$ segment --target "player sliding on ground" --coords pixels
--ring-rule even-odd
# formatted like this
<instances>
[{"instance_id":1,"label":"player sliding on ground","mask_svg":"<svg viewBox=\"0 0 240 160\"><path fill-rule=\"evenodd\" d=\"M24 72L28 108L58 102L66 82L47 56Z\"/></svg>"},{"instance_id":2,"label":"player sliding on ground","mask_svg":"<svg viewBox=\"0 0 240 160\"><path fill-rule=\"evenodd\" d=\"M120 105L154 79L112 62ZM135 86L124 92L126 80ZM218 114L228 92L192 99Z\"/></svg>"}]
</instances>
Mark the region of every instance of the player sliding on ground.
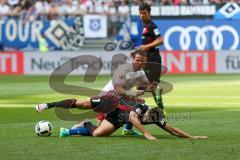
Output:
<instances>
[{"instance_id":1,"label":"player sliding on ground","mask_svg":"<svg viewBox=\"0 0 240 160\"><path fill-rule=\"evenodd\" d=\"M98 97L93 97L91 100L92 106L97 107L103 107L106 105L112 104L115 109L108 113L107 113L105 118L102 122L98 127L94 125L88 120L74 126L70 129L62 128L60 130L60 137L64 137L72 135L95 136L97 137L108 136L110 135L125 124L131 122L134 126L140 130L147 139L152 140L156 140L156 137L152 136L147 130L145 130L142 124L155 124L164 130L172 135L183 138L200 139L206 139L208 136L193 136L177 128L171 126L171 125L167 124L163 117L163 112L161 108L155 108L151 109L151 108L144 104L139 104L133 107L117 104L119 106L115 106L117 101L117 98L113 96L105 96L104 98Z\"/></svg>"}]
</instances>

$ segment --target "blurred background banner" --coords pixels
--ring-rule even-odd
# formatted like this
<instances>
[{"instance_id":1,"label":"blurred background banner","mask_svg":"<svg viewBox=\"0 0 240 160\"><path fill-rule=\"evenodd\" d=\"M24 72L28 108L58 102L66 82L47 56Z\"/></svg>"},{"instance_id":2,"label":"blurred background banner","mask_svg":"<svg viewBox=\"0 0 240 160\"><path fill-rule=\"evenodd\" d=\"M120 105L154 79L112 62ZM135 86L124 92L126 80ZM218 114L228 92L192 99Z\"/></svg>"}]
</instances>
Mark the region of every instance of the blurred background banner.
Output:
<instances>
[{"instance_id":1,"label":"blurred background banner","mask_svg":"<svg viewBox=\"0 0 240 160\"><path fill-rule=\"evenodd\" d=\"M198 4L200 5L171 5L153 6L151 9L151 15L154 16L167 16L165 17L178 16L213 16L217 10L215 5L202 5ZM131 9L131 14L134 16L138 16L138 6L132 6Z\"/></svg>"},{"instance_id":2,"label":"blurred background banner","mask_svg":"<svg viewBox=\"0 0 240 160\"><path fill-rule=\"evenodd\" d=\"M162 64L168 68L168 73L173 74L216 74L216 54L218 54L214 51L162 51L161 54L163 62L164 63Z\"/></svg>"},{"instance_id":3,"label":"blurred background banner","mask_svg":"<svg viewBox=\"0 0 240 160\"><path fill-rule=\"evenodd\" d=\"M101 50L102 51L86 50L85 51L77 52L68 51L66 52L48 52L43 54L40 52L24 52L26 53L20 52L0 52L0 75L49 75L56 69L61 66L66 62L69 61L73 69L70 75L85 75L88 67L92 68L97 70L100 69L100 73L98 74L105 75L110 75L113 68L120 64L126 63L127 59L123 60L114 58L115 55L124 55L128 56L128 52L113 52L107 53L107 57L105 51ZM79 56L86 56L90 55L101 59L103 65L100 67L97 61L85 62L84 63L72 60ZM74 69L78 65L77 69Z\"/></svg>"},{"instance_id":4,"label":"blurred background banner","mask_svg":"<svg viewBox=\"0 0 240 160\"><path fill-rule=\"evenodd\" d=\"M22 52L0 52L0 75L19 75L24 74L24 56Z\"/></svg>"},{"instance_id":5,"label":"blurred background banner","mask_svg":"<svg viewBox=\"0 0 240 160\"><path fill-rule=\"evenodd\" d=\"M43 54L40 52L0 52L0 74L3 75L50 75L55 69L63 64L68 61L79 56L90 55L97 57L101 59L103 63L100 73L102 75L111 74L111 70L113 65L117 65L118 61L113 63L113 57L120 52L111 52L107 53L107 55L105 51L86 51L76 52L69 51L67 52L48 52ZM163 63L168 69L168 74L230 74L235 73L240 74L240 51L195 51L178 51L161 51L160 53L162 57ZM77 64L72 63L73 69L76 65L80 66L71 73L73 75L84 75L87 69L87 64ZM98 66L94 63L88 64L88 65L93 68ZM128 56L128 52L122 52L122 54Z\"/></svg>"},{"instance_id":6,"label":"blurred background banner","mask_svg":"<svg viewBox=\"0 0 240 160\"><path fill-rule=\"evenodd\" d=\"M164 44L161 49L170 50L231 50L240 49L239 38L240 29L239 26L239 21L230 21L224 20L220 21L214 20L208 21L210 20L157 20L156 22L159 27L160 25L160 31L164 36Z\"/></svg>"},{"instance_id":7,"label":"blurred background banner","mask_svg":"<svg viewBox=\"0 0 240 160\"><path fill-rule=\"evenodd\" d=\"M39 47L39 41L42 37L43 38L47 41L48 48L51 49L61 49L61 42L66 35L71 29L71 25L72 27L74 23L74 19L69 19L64 21L58 20L60 21L30 21L24 22L23 20L17 19L7 19L1 21L1 34L0 38L2 46L3 46L7 49L11 49L11 48L20 50L25 50L38 49Z\"/></svg>"},{"instance_id":8,"label":"blurred background banner","mask_svg":"<svg viewBox=\"0 0 240 160\"><path fill-rule=\"evenodd\" d=\"M216 72L219 73L223 73L234 74L232 73L239 74L240 72L240 52L238 51L219 51L216 58Z\"/></svg>"},{"instance_id":9,"label":"blurred background banner","mask_svg":"<svg viewBox=\"0 0 240 160\"><path fill-rule=\"evenodd\" d=\"M72 75L84 75L86 72L88 67L98 70L99 69L99 65L95 62L87 63L89 62L83 63L85 64L78 62L74 62L73 59L79 56L92 55L102 60L103 65L100 69L100 74L106 74L110 75L111 73L112 61L113 56L117 54L115 53L116 52L108 53L106 57L106 53L102 51L94 51L96 52L90 51L83 51L81 52L74 52L76 53L68 52L60 52L58 53L54 52L50 52L43 54L36 54L31 52L25 53L24 54L24 74L29 75L49 75L56 69L66 62L70 61L72 68L75 68L77 64L79 66L77 69L73 70Z\"/></svg>"}]
</instances>

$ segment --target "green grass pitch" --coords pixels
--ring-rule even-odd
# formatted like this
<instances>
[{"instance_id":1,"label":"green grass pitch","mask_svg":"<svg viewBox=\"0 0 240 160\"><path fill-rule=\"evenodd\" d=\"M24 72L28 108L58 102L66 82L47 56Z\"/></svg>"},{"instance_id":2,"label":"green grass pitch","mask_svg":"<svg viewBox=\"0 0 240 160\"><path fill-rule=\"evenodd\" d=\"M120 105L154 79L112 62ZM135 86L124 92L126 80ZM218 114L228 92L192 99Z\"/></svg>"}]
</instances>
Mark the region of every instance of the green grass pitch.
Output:
<instances>
[{"instance_id":1,"label":"green grass pitch","mask_svg":"<svg viewBox=\"0 0 240 160\"><path fill-rule=\"evenodd\" d=\"M172 76L167 75L162 78L173 84L174 90L164 96L164 102L166 110L168 114L168 122L174 126L178 127L194 135L206 135L210 137L206 140L194 140L182 139L169 135L155 126L151 125L145 127L154 135L159 139L153 142L149 141L142 137L125 137L121 136L121 129L116 132L110 137L99 138L97 137L68 137L60 139L58 136L58 131L59 127L71 127L76 122L70 121L61 121L55 114L54 110L48 110L42 113L37 114L34 109L35 104L50 101L58 100L72 97L83 98L88 98L84 97L71 95L64 95L51 90L48 84L48 77L42 76L0 76L0 159L3 160L44 160L48 159L65 160L95 160L118 159L126 160L130 159L147 160L207 160L211 159L224 160L236 160L240 158L240 75L184 75ZM48 120L54 125L54 131L51 137L37 137L34 132L34 125L41 120ZM71 77L67 80L69 84L82 85L86 85L100 89L106 83L108 78L103 76L94 83L89 84L81 82L83 77ZM153 100L148 98L147 103L154 106Z\"/></svg>"}]
</instances>

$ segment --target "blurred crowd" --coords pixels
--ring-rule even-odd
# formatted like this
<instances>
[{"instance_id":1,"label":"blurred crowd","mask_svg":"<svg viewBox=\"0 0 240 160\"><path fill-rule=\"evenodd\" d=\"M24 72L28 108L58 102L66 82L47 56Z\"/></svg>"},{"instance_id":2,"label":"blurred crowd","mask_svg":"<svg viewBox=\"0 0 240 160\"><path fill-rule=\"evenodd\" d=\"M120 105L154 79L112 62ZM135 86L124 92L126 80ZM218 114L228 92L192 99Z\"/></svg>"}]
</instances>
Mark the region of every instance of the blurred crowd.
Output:
<instances>
[{"instance_id":1,"label":"blurred crowd","mask_svg":"<svg viewBox=\"0 0 240 160\"><path fill-rule=\"evenodd\" d=\"M131 5L137 5L143 1L141 0L0 0L0 17L13 16L17 16L21 15L24 19L29 20L36 20L44 18L51 19L55 19L60 16L69 16L83 14L88 14L95 13L99 14L112 15L116 14L121 15L125 15L129 14ZM216 4L220 4L225 3L230 1L240 3L240 0L149 0L145 2L155 5L197 5L204 4L202 5Z\"/></svg>"}]
</instances>

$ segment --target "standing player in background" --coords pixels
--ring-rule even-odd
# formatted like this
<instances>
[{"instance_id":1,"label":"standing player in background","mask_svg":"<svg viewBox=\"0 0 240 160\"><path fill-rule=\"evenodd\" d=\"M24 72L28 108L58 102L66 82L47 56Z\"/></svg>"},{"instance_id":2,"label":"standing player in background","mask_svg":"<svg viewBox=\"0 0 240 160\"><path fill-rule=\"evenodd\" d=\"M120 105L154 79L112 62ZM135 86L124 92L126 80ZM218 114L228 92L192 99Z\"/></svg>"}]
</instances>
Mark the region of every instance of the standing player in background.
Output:
<instances>
[{"instance_id":1,"label":"standing player in background","mask_svg":"<svg viewBox=\"0 0 240 160\"><path fill-rule=\"evenodd\" d=\"M150 83L155 82L160 83L161 67L162 62L161 57L159 53L159 49L157 47L163 44L163 40L156 24L152 22L150 14L151 10L151 6L150 5L146 3L142 3L141 5L140 3L139 10L140 18L143 24L142 39L142 45L137 47L140 49L147 51L148 55L147 56L147 62L148 62L145 66L145 73ZM161 93L158 98L156 94L156 92L153 96L159 108L165 109L162 102Z\"/></svg>"},{"instance_id":2,"label":"standing player in background","mask_svg":"<svg viewBox=\"0 0 240 160\"><path fill-rule=\"evenodd\" d=\"M161 60L161 55L160 57L158 46L163 44L163 38L162 38L157 25L153 22L152 22L150 13L151 11L151 7L149 4L145 3L141 3L139 6L139 14L143 25L142 36L142 45L137 47L139 49L144 50L148 53L147 56L147 63L145 66L144 70L149 82L151 83L156 82L156 83L160 83L161 68L162 61ZM160 107L164 112L165 113L161 94L162 90L156 88L155 92L152 93L155 101L158 107ZM130 123L126 125L125 129L123 129L122 135L130 135L133 133L132 130L132 123L131 125Z\"/></svg>"}]
</instances>

